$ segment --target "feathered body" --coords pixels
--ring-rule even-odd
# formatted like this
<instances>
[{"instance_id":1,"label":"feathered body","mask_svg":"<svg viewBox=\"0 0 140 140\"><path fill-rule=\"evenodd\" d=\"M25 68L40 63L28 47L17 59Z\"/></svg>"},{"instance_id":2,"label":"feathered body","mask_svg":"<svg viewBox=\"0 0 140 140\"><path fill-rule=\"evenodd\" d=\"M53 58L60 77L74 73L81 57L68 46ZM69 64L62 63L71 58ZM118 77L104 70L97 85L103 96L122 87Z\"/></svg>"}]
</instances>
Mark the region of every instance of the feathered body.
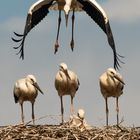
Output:
<instances>
[{"instance_id":1,"label":"feathered body","mask_svg":"<svg viewBox=\"0 0 140 140\"><path fill-rule=\"evenodd\" d=\"M79 81L77 75L73 72L69 70L68 69L68 74L70 78L70 80L63 71L59 71L56 76L55 85L57 92L58 90L58 95L61 96L65 95L69 95L74 97L77 90L78 90L79 86Z\"/></svg>"},{"instance_id":2,"label":"feathered body","mask_svg":"<svg viewBox=\"0 0 140 140\"><path fill-rule=\"evenodd\" d=\"M70 95L71 97L71 113L75 112L74 111L73 104L73 99L75 95L77 90L78 90L79 86L80 85L79 80L76 74L70 70L68 70L67 65L65 63L61 63L60 66L60 68L57 74L56 73L55 82L55 87L57 91L59 96L60 96L61 104L61 109L62 119L62 123L64 122L63 117L64 110L63 106L63 102L62 97L65 95Z\"/></svg>"},{"instance_id":3,"label":"feathered body","mask_svg":"<svg viewBox=\"0 0 140 140\"><path fill-rule=\"evenodd\" d=\"M102 74L100 78L100 86L101 92L104 97L104 98L109 97L119 97L122 93L123 95L123 90L124 84L121 82L119 81L121 80L122 82L123 80L122 76L118 73L117 74L115 70L110 68L109 70L108 68L108 71ZM117 80L119 79L114 78L114 74L117 75L117 76L120 80Z\"/></svg>"},{"instance_id":4,"label":"feathered body","mask_svg":"<svg viewBox=\"0 0 140 140\"><path fill-rule=\"evenodd\" d=\"M18 101L21 106L21 115L23 125L24 123L24 118L23 109L23 105L24 101L30 101L32 105L32 119L34 124L34 117L35 119L34 112L34 103L36 98L38 94L38 90L43 94L42 90L40 88L37 83L36 78L32 75L28 75L27 77L16 81L16 83L15 83L13 92L14 94L15 103L18 103Z\"/></svg>"},{"instance_id":5,"label":"feathered body","mask_svg":"<svg viewBox=\"0 0 140 140\"><path fill-rule=\"evenodd\" d=\"M108 97L115 97L116 99L116 103L117 119L117 125L119 125L119 109L118 100L119 96L123 94L123 92L124 84L125 84L121 75L114 70L116 69L110 68L108 69L107 70L107 71L101 75L99 79L100 85L100 89L103 96L105 100L106 110L106 124L108 127L108 116L109 112L108 105Z\"/></svg>"},{"instance_id":6,"label":"feathered body","mask_svg":"<svg viewBox=\"0 0 140 140\"><path fill-rule=\"evenodd\" d=\"M38 90L32 85L28 79L21 79L17 81L14 86L14 95L16 104L18 102L22 103L20 102L29 101L34 102L36 97L37 97L38 93Z\"/></svg>"}]
</instances>

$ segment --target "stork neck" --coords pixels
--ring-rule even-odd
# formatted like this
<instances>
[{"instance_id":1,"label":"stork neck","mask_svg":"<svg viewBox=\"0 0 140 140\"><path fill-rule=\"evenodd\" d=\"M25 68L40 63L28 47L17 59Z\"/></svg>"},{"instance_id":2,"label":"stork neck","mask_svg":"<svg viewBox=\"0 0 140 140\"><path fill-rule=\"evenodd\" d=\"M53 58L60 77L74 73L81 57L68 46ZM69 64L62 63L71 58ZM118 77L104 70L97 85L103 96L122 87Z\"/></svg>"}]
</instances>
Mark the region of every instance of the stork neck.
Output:
<instances>
[{"instance_id":1,"label":"stork neck","mask_svg":"<svg viewBox=\"0 0 140 140\"><path fill-rule=\"evenodd\" d=\"M28 87L28 81L26 79L25 84L28 89L29 85Z\"/></svg>"},{"instance_id":2,"label":"stork neck","mask_svg":"<svg viewBox=\"0 0 140 140\"><path fill-rule=\"evenodd\" d=\"M108 76L107 80L110 85L114 85L115 81L115 79L113 77L109 76Z\"/></svg>"},{"instance_id":3,"label":"stork neck","mask_svg":"<svg viewBox=\"0 0 140 140\"><path fill-rule=\"evenodd\" d=\"M68 5L70 8L71 6L72 0L65 0L67 6Z\"/></svg>"}]
</instances>

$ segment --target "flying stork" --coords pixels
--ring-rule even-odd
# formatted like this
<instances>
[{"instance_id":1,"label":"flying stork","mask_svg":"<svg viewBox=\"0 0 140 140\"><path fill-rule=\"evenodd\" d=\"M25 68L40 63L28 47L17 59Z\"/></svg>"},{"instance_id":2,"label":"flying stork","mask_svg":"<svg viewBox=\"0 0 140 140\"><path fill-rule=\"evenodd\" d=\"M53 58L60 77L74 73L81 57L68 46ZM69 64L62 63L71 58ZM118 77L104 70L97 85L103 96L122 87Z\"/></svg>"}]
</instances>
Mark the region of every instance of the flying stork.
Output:
<instances>
[{"instance_id":1,"label":"flying stork","mask_svg":"<svg viewBox=\"0 0 140 140\"><path fill-rule=\"evenodd\" d=\"M59 70L56 75L55 80L55 87L57 91L60 98L61 104L61 112L62 120L62 124L64 123L64 119L63 115L64 113L63 100L63 96L66 95L70 95L71 97L71 108L70 106L71 114L75 113L74 112L73 101L74 95L75 97L76 92L78 89L80 84L79 80L77 76L73 71L69 70L68 69L67 65L65 63L61 63L59 67Z\"/></svg>"},{"instance_id":2,"label":"flying stork","mask_svg":"<svg viewBox=\"0 0 140 140\"><path fill-rule=\"evenodd\" d=\"M115 69L111 68L108 68L106 72L101 75L99 79L100 85L100 89L103 96L105 100L106 108L106 124L108 127L108 116L109 112L108 105L108 97L115 97L116 99L116 103L117 119L117 125L119 125L119 111L118 100L119 96L123 94L123 88L125 84L122 77L119 73L117 73Z\"/></svg>"},{"instance_id":3,"label":"flying stork","mask_svg":"<svg viewBox=\"0 0 140 140\"><path fill-rule=\"evenodd\" d=\"M58 10L59 12L58 24L57 35L55 45L55 49L54 53L56 53L58 51L59 45L58 40L60 27L61 21L61 11L63 10L65 14L66 20L66 24L67 26L69 12L71 11L73 12L72 17L72 32L71 47L72 51L74 47L74 27L75 11L85 11L99 26L104 32L107 36L108 42L113 51L114 59L114 68L117 69L120 67L119 61L120 62L122 61L118 58L121 57L116 51L115 44L112 32L110 27L109 20L105 12L99 4L94 0L39 0L33 4L29 9L26 20L26 22L23 34L19 34L15 32L13 33L20 39L16 39L12 37L12 40L15 42L20 42L20 44L18 47L14 47L14 49L20 49L18 53L16 54L20 54L20 58L24 59L24 45L25 39L27 35L44 17L48 15L50 9L51 10Z\"/></svg>"},{"instance_id":4,"label":"flying stork","mask_svg":"<svg viewBox=\"0 0 140 140\"><path fill-rule=\"evenodd\" d=\"M26 76L28 77L17 80L14 86L14 90L13 91L14 95L15 103L19 103L21 107L21 112L22 124L24 124L24 120L23 107L23 102L26 101L30 101L32 105L32 116L33 124L35 123L34 108L34 103L36 98L38 94L38 89L43 95L43 93L38 84L37 85L36 77L35 79L34 75L28 75Z\"/></svg>"}]
</instances>

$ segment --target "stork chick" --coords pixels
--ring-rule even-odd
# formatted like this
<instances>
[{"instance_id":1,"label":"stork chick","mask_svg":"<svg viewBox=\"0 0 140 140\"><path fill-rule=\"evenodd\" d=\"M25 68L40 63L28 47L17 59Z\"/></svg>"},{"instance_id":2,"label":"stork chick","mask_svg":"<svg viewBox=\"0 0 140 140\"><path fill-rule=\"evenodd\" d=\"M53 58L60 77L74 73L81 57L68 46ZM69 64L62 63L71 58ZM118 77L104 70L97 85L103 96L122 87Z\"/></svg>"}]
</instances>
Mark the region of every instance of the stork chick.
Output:
<instances>
[{"instance_id":1,"label":"stork chick","mask_svg":"<svg viewBox=\"0 0 140 140\"><path fill-rule=\"evenodd\" d=\"M108 116L109 112L108 105L108 97L115 97L116 99L116 103L117 119L117 126L119 123L119 111L118 100L119 96L123 94L123 88L125 84L121 75L114 70L116 69L110 68L108 69L107 70L107 71L101 75L99 79L100 85L100 89L103 96L105 100L106 108L106 124L108 127Z\"/></svg>"},{"instance_id":2,"label":"stork chick","mask_svg":"<svg viewBox=\"0 0 140 140\"><path fill-rule=\"evenodd\" d=\"M67 65L65 63L61 63L59 67L59 70L57 74L56 73L55 82L55 87L57 91L59 96L60 96L61 106L62 123L62 124L64 123L64 119L63 114L64 114L63 101L62 97L65 95L70 95L71 97L71 113L72 115L74 111L73 104L73 99L75 95L77 90L78 90L80 82L79 84L79 81L77 75L73 72L69 70L68 69Z\"/></svg>"},{"instance_id":3,"label":"stork chick","mask_svg":"<svg viewBox=\"0 0 140 140\"><path fill-rule=\"evenodd\" d=\"M19 80L17 81L16 82L14 86L14 92L13 90L14 95L15 103L19 103L21 107L21 117L23 125L24 123L24 119L23 106L23 102L26 101L30 101L32 105L32 116L33 124L35 124L34 108L34 106L35 100L38 94L38 89L43 95L43 93L38 84L37 83L36 78L32 75L27 75L27 77Z\"/></svg>"}]
</instances>

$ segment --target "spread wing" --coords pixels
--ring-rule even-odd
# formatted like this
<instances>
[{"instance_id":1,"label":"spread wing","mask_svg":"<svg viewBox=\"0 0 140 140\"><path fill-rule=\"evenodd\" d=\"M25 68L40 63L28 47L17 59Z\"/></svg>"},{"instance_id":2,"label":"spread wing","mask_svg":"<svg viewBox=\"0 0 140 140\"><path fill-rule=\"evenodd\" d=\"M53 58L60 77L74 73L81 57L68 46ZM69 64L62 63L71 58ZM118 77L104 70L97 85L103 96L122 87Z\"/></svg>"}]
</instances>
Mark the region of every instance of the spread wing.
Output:
<instances>
[{"instance_id":1,"label":"spread wing","mask_svg":"<svg viewBox=\"0 0 140 140\"><path fill-rule=\"evenodd\" d=\"M12 38L13 41L16 42L20 42L20 45L18 47L14 47L14 49L20 49L18 53L16 54L20 54L20 58L24 59L24 45L25 39L27 35L30 31L32 29L49 13L49 10L48 10L51 5L52 5L53 1L54 0L40 0L38 1L31 6L29 10L27 15L26 22L24 30L24 33L23 34L19 34L15 32L14 33L19 39Z\"/></svg>"},{"instance_id":2,"label":"spread wing","mask_svg":"<svg viewBox=\"0 0 140 140\"><path fill-rule=\"evenodd\" d=\"M115 69L119 69L120 65L119 62L123 62L118 58L123 56L118 55L116 51L115 44L112 32L110 27L109 20L105 12L99 4L94 0L76 0L82 5L82 9L94 20L105 33L107 35L108 41L109 44L113 51L114 57L114 67Z\"/></svg>"}]
</instances>

